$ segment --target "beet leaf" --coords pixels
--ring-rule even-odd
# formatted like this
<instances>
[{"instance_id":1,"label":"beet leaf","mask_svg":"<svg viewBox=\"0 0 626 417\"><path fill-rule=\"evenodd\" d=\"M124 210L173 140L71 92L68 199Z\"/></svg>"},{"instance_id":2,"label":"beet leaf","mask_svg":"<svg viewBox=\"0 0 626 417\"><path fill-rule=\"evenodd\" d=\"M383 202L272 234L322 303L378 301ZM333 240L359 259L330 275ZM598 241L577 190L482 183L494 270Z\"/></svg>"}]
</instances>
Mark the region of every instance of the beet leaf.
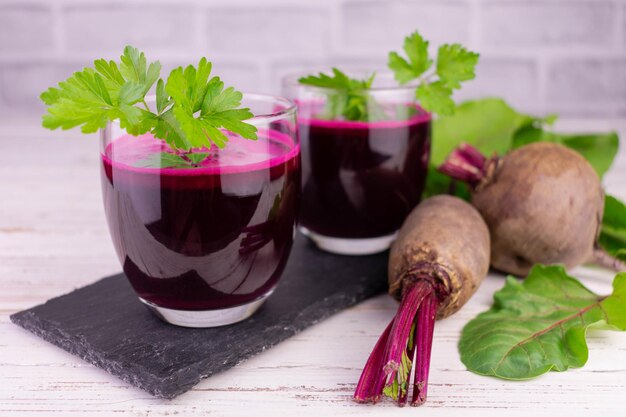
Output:
<instances>
[{"instance_id":1,"label":"beet leaf","mask_svg":"<svg viewBox=\"0 0 626 417\"><path fill-rule=\"evenodd\" d=\"M509 276L504 287L494 294L494 304L491 309L480 314L465 326L459 345L462 361L470 371L480 374L515 380L530 379L549 371L564 371L572 367L581 367L587 362L588 354L586 331L591 326L615 330L626 330L626 273L617 274L613 283L613 293L608 296L599 296L585 287L577 280L567 274L563 267L536 265L523 282Z\"/></svg>"},{"instance_id":2,"label":"beet leaf","mask_svg":"<svg viewBox=\"0 0 626 417\"><path fill-rule=\"evenodd\" d=\"M601 231L599 239L599 243L607 253L621 261L626 263L626 205L621 201L610 195L606 195L604 212Z\"/></svg>"}]
</instances>

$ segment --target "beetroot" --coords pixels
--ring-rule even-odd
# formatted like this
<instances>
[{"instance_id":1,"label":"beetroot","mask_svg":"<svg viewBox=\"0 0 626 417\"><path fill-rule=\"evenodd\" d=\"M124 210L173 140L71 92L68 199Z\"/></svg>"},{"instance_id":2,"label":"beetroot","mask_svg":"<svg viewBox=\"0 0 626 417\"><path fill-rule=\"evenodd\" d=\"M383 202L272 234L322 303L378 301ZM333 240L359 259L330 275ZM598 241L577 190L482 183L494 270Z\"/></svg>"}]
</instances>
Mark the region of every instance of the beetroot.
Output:
<instances>
[{"instance_id":1,"label":"beetroot","mask_svg":"<svg viewBox=\"0 0 626 417\"><path fill-rule=\"evenodd\" d=\"M405 221L390 252L388 276L390 294L401 302L394 318L380 337L365 366L354 395L358 402L377 402L383 394L398 400L400 405L405 405L408 400L412 367L415 363L411 405L419 405L426 401L434 324L435 318L444 318L452 314L462 307L477 289L488 271L490 244L488 228L478 212L469 204L456 197L442 195L426 199L412 211Z\"/></svg>"},{"instance_id":2,"label":"beetroot","mask_svg":"<svg viewBox=\"0 0 626 417\"><path fill-rule=\"evenodd\" d=\"M525 277L534 264L563 264L569 268L591 260L619 270L625 266L601 251L597 243L603 216L604 195L598 175L590 164L578 153L560 144L544 142L538 142L523 146L502 157L486 158L470 145L463 145L453 152L440 168L441 172L469 184L473 191L471 201L481 214L489 227L491 238L491 264L495 269Z\"/></svg>"}]
</instances>

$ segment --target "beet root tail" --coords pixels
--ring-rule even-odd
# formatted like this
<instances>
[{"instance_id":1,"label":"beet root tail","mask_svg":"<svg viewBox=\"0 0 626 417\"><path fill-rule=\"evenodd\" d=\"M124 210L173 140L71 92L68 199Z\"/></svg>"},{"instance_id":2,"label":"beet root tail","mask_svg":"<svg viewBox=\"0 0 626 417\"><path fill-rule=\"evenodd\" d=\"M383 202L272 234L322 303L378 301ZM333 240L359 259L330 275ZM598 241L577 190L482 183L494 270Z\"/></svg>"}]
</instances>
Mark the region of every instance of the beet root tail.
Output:
<instances>
[{"instance_id":1,"label":"beet root tail","mask_svg":"<svg viewBox=\"0 0 626 417\"><path fill-rule=\"evenodd\" d=\"M592 258L592 262L598 265L617 272L626 272L626 263L619 259L607 253L603 248L595 247Z\"/></svg>"},{"instance_id":2,"label":"beet root tail","mask_svg":"<svg viewBox=\"0 0 626 417\"><path fill-rule=\"evenodd\" d=\"M431 282L418 281L405 292L395 317L387 327L376 344L364 368L353 397L359 402L378 402L383 395L391 397L402 407L407 403L411 386L411 377L414 370L411 405L421 405L426 399L434 323L438 306L438 301Z\"/></svg>"}]
</instances>

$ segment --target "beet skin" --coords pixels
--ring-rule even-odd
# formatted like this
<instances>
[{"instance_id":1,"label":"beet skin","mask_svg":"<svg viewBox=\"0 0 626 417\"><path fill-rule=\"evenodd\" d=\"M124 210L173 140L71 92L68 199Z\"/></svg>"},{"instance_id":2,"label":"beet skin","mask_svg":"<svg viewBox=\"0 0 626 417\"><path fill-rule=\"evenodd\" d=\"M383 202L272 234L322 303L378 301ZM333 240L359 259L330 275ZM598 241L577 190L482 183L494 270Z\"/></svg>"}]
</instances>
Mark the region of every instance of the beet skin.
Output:
<instances>
[{"instance_id":1,"label":"beet skin","mask_svg":"<svg viewBox=\"0 0 626 417\"><path fill-rule=\"evenodd\" d=\"M389 262L389 293L400 301L405 285L419 279L430 279L434 280L440 294L444 295L439 304L437 318L444 318L459 310L474 293L488 272L490 251L489 230L478 212L469 204L458 198L445 195L440 195L425 200L407 217L391 250Z\"/></svg>"},{"instance_id":2,"label":"beet skin","mask_svg":"<svg viewBox=\"0 0 626 417\"><path fill-rule=\"evenodd\" d=\"M563 264L569 268L598 258L597 241L601 226L604 204L604 195L598 175L590 164L578 153L560 144L544 142L538 142L523 146L502 157L486 158L469 145L463 145L453 153L439 169L454 178L467 182L473 189L471 202L478 210L489 227L491 238L491 264L495 269L525 277L534 264Z\"/></svg>"}]
</instances>

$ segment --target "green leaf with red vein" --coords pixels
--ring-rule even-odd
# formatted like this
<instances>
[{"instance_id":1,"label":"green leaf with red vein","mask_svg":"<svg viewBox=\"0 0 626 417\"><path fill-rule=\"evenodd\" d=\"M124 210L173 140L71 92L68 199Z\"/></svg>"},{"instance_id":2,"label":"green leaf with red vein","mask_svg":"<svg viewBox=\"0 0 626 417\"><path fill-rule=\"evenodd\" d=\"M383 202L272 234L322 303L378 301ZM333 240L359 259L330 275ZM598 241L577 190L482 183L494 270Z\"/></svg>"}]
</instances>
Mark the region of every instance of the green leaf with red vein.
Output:
<instances>
[{"instance_id":1,"label":"green leaf with red vein","mask_svg":"<svg viewBox=\"0 0 626 417\"><path fill-rule=\"evenodd\" d=\"M506 379L521 380L533 378L551 370L564 371L572 367L581 367L587 362L588 350L585 336L588 328L602 325L606 328L626 331L626 273L619 273L613 281L613 293L608 296L599 296L585 287L577 280L567 274L563 267L537 265L523 282L509 276L504 287L494 294L494 304L490 310L480 314L464 327L459 345L462 361L470 371L483 375L488 375Z\"/></svg>"}]
</instances>

